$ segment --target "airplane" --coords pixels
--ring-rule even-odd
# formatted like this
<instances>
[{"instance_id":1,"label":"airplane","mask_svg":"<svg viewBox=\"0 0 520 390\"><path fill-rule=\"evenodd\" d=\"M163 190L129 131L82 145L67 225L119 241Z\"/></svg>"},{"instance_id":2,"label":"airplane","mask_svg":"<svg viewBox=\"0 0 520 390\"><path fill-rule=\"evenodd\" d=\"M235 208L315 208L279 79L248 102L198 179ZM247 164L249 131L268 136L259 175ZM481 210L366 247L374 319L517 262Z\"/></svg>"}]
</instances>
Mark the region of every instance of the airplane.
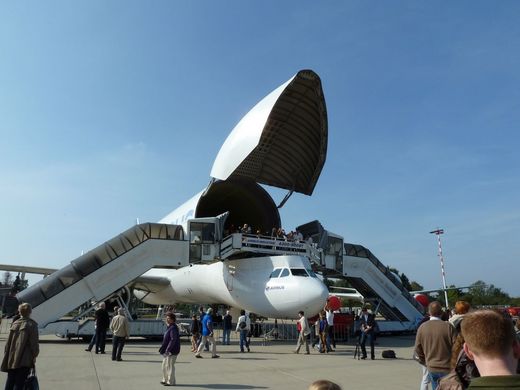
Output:
<instances>
[{"instance_id":1,"label":"airplane","mask_svg":"<svg viewBox=\"0 0 520 390\"><path fill-rule=\"evenodd\" d=\"M441 288L426 290L420 290L410 291L410 294L415 295L413 296L420 294L428 294L435 293L440 294L440 293L445 291L460 290L469 289L475 286L464 286L458 287L454 286L452 287Z\"/></svg>"},{"instance_id":2,"label":"airplane","mask_svg":"<svg viewBox=\"0 0 520 390\"><path fill-rule=\"evenodd\" d=\"M340 298L344 298L362 303L364 303L364 299L363 295L359 293L360 292L353 288L343 287L331 286L330 289L338 290L344 292L331 292L330 291L329 296L335 296Z\"/></svg>"},{"instance_id":3,"label":"airplane","mask_svg":"<svg viewBox=\"0 0 520 390\"><path fill-rule=\"evenodd\" d=\"M189 244L189 265L176 269L172 269L177 259L173 259L171 268L153 268L128 284L139 299L151 304L194 303L222 304L272 318L297 318L300 309L312 316L323 307L328 295L328 289L312 270L308 256L301 253L274 253L270 250L241 251L223 259L215 250L235 228L247 223L256 231L267 232L273 228L282 226L279 210L295 191L311 196L326 159L328 133L326 105L319 76L313 70L301 70L255 105L240 121L231 132L222 146L212 167L208 186L158 222L182 226L182 235ZM289 192L278 206L261 184L284 189ZM245 235L241 238L244 242L258 240L272 244L271 238L257 238ZM24 291L18 294L19 300L32 295ZM76 259L71 263L73 270L77 263Z\"/></svg>"}]
</instances>

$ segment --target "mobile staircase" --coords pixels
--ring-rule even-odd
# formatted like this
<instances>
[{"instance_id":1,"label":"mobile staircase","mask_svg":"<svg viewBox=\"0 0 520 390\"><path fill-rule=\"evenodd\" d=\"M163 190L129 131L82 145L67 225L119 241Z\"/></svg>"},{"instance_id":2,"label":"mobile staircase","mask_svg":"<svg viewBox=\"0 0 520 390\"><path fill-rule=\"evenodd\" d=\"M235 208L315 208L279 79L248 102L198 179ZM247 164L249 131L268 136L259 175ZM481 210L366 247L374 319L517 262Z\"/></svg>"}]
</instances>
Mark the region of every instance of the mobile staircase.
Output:
<instances>
[{"instance_id":1,"label":"mobile staircase","mask_svg":"<svg viewBox=\"0 0 520 390\"><path fill-rule=\"evenodd\" d=\"M320 258L311 257L322 271L330 276L347 279L353 287L363 295L365 302L370 302L373 306L372 311L384 317L386 321L378 321L380 332L406 332L415 330L417 322L423 317L424 309L403 286L398 278L385 266L366 248L362 246L348 243L344 244L343 237L328 231L316 220L296 228L306 236L310 236L316 244Z\"/></svg>"},{"instance_id":2,"label":"mobile staircase","mask_svg":"<svg viewBox=\"0 0 520 390\"><path fill-rule=\"evenodd\" d=\"M373 304L373 310L383 316L387 321L379 321L378 325L381 332L405 332L415 330L417 323L423 317L424 309L406 289L398 278L372 254L370 250L360 245L348 243L344 245L343 272L349 283L364 296L365 300Z\"/></svg>"},{"instance_id":3,"label":"mobile staircase","mask_svg":"<svg viewBox=\"0 0 520 390\"><path fill-rule=\"evenodd\" d=\"M177 268L188 265L188 242L184 238L182 226L151 223L143 223L135 226L79 257L63 268L17 294L18 301L30 303L32 307L32 318L39 323L40 333L71 334L77 333L81 327L83 323L59 320L65 315L86 302L102 301L153 267Z\"/></svg>"}]
</instances>

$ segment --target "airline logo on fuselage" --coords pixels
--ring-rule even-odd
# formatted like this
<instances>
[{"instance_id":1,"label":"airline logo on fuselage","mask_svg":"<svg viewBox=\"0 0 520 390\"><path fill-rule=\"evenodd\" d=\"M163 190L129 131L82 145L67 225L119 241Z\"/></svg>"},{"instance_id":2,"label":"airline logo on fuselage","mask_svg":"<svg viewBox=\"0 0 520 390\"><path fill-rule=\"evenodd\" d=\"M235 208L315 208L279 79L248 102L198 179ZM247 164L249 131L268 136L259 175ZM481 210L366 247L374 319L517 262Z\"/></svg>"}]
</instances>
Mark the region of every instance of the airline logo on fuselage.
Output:
<instances>
[{"instance_id":1,"label":"airline logo on fuselage","mask_svg":"<svg viewBox=\"0 0 520 390\"><path fill-rule=\"evenodd\" d=\"M265 290L267 291L274 290L284 290L285 288L285 286L284 285L280 285L278 286L266 286Z\"/></svg>"}]
</instances>

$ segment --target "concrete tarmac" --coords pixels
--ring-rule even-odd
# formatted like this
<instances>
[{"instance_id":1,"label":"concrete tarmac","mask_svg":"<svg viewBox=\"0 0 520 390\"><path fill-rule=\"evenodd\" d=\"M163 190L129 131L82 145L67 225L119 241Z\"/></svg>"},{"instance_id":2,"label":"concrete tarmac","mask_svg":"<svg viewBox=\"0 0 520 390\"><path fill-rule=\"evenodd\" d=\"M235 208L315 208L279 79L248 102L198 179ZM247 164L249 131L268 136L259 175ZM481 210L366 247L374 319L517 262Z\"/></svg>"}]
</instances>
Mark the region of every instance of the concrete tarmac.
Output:
<instances>
[{"instance_id":1,"label":"concrete tarmac","mask_svg":"<svg viewBox=\"0 0 520 390\"><path fill-rule=\"evenodd\" d=\"M414 336L378 337L376 348L376 361L353 359L355 344L338 343L335 353L321 354L312 350L310 355L292 353L296 343L273 341L264 346L261 339L253 340L250 353L240 353L237 341L228 346L217 344L218 359L212 359L209 352L203 352L203 359L196 359L187 340L183 338L181 349L176 365L177 389L267 389L306 390L313 381L319 379L328 379L341 385L343 390L356 389L369 390L418 389L421 378L421 368L412 358ZM111 344L107 344L105 355L85 351L87 344L79 341L69 341L52 336L42 336L40 340L41 351L36 365L40 388L57 390L160 389L165 387L160 384L162 358L158 352L160 342L151 342L136 338L128 341L123 352L123 362L111 361ZM382 359L381 352L386 349L394 349L398 359ZM7 334L0 334L0 346L3 350ZM7 373L0 373L0 380L5 383Z\"/></svg>"}]
</instances>

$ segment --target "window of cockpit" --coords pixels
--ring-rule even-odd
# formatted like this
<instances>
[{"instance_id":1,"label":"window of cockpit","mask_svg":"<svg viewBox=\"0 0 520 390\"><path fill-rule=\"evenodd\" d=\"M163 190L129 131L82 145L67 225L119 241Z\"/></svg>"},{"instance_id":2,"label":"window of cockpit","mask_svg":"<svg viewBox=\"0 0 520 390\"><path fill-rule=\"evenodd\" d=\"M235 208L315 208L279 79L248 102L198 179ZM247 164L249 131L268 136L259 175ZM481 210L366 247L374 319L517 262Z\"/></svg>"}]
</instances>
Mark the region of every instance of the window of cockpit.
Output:
<instances>
[{"instance_id":1,"label":"window of cockpit","mask_svg":"<svg viewBox=\"0 0 520 390\"><path fill-rule=\"evenodd\" d=\"M270 278L278 278L278 275L279 277L281 271L283 270L281 269L277 269L273 270L270 276Z\"/></svg>"},{"instance_id":2,"label":"window of cockpit","mask_svg":"<svg viewBox=\"0 0 520 390\"><path fill-rule=\"evenodd\" d=\"M301 268L293 268L292 267L291 272L293 276L297 276L308 277L309 275L305 269Z\"/></svg>"},{"instance_id":3,"label":"window of cockpit","mask_svg":"<svg viewBox=\"0 0 520 390\"><path fill-rule=\"evenodd\" d=\"M318 276L310 269L307 269L308 274L312 277L315 278Z\"/></svg>"},{"instance_id":4,"label":"window of cockpit","mask_svg":"<svg viewBox=\"0 0 520 390\"><path fill-rule=\"evenodd\" d=\"M290 275L290 273L288 269L286 268L284 268L281 273L280 276L281 277L286 277Z\"/></svg>"}]
</instances>

